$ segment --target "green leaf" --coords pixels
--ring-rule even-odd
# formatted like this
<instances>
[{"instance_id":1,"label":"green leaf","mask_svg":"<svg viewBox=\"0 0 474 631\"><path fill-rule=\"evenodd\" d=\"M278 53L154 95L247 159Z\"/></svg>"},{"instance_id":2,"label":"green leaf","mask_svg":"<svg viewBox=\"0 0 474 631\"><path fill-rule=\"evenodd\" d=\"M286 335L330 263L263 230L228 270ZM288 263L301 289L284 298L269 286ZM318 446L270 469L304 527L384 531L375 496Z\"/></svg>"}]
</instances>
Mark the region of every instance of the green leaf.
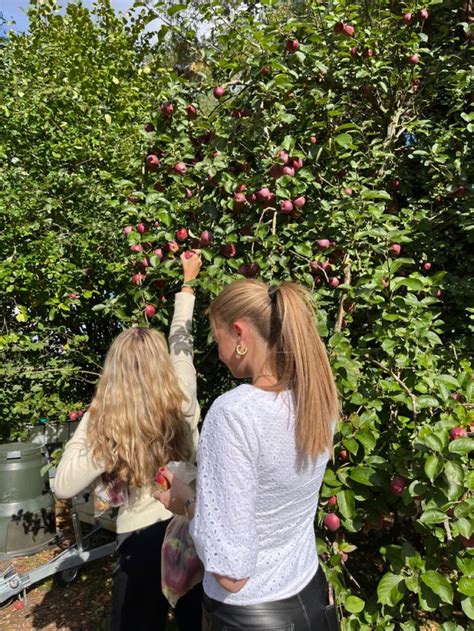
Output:
<instances>
[{"instance_id":1,"label":"green leaf","mask_svg":"<svg viewBox=\"0 0 474 631\"><path fill-rule=\"evenodd\" d=\"M365 601L358 597L353 595L350 595L344 599L344 606L345 610L351 613L357 614L363 611L365 607Z\"/></svg>"},{"instance_id":2,"label":"green leaf","mask_svg":"<svg viewBox=\"0 0 474 631\"><path fill-rule=\"evenodd\" d=\"M447 461L444 467L444 472L448 481L455 484L459 485L463 485L464 481L464 472L463 467L459 463L451 461Z\"/></svg>"},{"instance_id":3,"label":"green leaf","mask_svg":"<svg viewBox=\"0 0 474 631\"><path fill-rule=\"evenodd\" d=\"M447 520L447 515L443 512L437 509L429 509L424 511L418 521L428 525L433 524L440 523Z\"/></svg>"},{"instance_id":4,"label":"green leaf","mask_svg":"<svg viewBox=\"0 0 474 631\"><path fill-rule=\"evenodd\" d=\"M474 450L474 439L470 438L458 438L453 440L449 443L448 450L452 453L462 454L466 454Z\"/></svg>"},{"instance_id":5,"label":"green leaf","mask_svg":"<svg viewBox=\"0 0 474 631\"><path fill-rule=\"evenodd\" d=\"M346 133L341 133L343 134L339 134L334 138L335 142L344 148L348 148L352 146L352 137L350 134Z\"/></svg>"},{"instance_id":6,"label":"green leaf","mask_svg":"<svg viewBox=\"0 0 474 631\"><path fill-rule=\"evenodd\" d=\"M401 588L402 587L403 577L389 572L387 572L378 583L377 592L378 602L385 605L394 606L403 598L404 593Z\"/></svg>"},{"instance_id":7,"label":"green leaf","mask_svg":"<svg viewBox=\"0 0 474 631\"><path fill-rule=\"evenodd\" d=\"M426 460L424 465L424 469L425 473L430 481L433 482L436 477L440 474L443 469L443 461L439 459L436 455L432 454Z\"/></svg>"},{"instance_id":8,"label":"green leaf","mask_svg":"<svg viewBox=\"0 0 474 631\"><path fill-rule=\"evenodd\" d=\"M459 592L465 595L470 597L474 597L474 578L465 577L461 577L457 587Z\"/></svg>"},{"instance_id":9,"label":"green leaf","mask_svg":"<svg viewBox=\"0 0 474 631\"><path fill-rule=\"evenodd\" d=\"M463 611L470 620L474 620L474 599L470 597L467 597L461 601L461 606Z\"/></svg>"},{"instance_id":10,"label":"green leaf","mask_svg":"<svg viewBox=\"0 0 474 631\"><path fill-rule=\"evenodd\" d=\"M417 396L416 403L418 409L433 407L437 407L439 406L439 402L435 397L428 395L422 395L418 397Z\"/></svg>"},{"instance_id":11,"label":"green leaf","mask_svg":"<svg viewBox=\"0 0 474 631\"><path fill-rule=\"evenodd\" d=\"M340 512L343 517L347 519L353 519L355 512L355 502L354 493L351 489L347 489L336 493L337 501L337 505Z\"/></svg>"},{"instance_id":12,"label":"green leaf","mask_svg":"<svg viewBox=\"0 0 474 631\"><path fill-rule=\"evenodd\" d=\"M368 486L374 486L374 479L375 471L371 468L360 465L353 468L351 472L349 477L355 481L361 484Z\"/></svg>"},{"instance_id":13,"label":"green leaf","mask_svg":"<svg viewBox=\"0 0 474 631\"><path fill-rule=\"evenodd\" d=\"M421 581L431 589L443 602L452 604L453 600L453 590L449 580L445 576L434 570L429 570L421 575Z\"/></svg>"}]
</instances>

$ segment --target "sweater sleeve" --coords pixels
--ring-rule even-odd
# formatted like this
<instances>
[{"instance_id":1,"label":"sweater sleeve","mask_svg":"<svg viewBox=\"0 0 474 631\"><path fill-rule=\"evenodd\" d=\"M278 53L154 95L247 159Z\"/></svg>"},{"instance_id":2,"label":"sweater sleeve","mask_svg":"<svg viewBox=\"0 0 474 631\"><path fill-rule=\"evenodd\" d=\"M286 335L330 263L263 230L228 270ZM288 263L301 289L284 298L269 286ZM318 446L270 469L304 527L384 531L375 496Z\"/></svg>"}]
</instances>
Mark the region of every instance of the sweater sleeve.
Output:
<instances>
[{"instance_id":1,"label":"sweater sleeve","mask_svg":"<svg viewBox=\"0 0 474 631\"><path fill-rule=\"evenodd\" d=\"M198 436L197 426L200 418L200 409L197 398L197 378L193 360L194 352L192 330L192 323L195 298L191 293L179 292L175 298L175 307L169 335L169 345L171 361L186 399L183 405L183 413L192 430L194 445L197 446Z\"/></svg>"},{"instance_id":2,"label":"sweater sleeve","mask_svg":"<svg viewBox=\"0 0 474 631\"><path fill-rule=\"evenodd\" d=\"M65 499L70 498L79 493L88 486L99 476L103 473L104 469L97 465L91 458L87 437L87 429L88 415L86 413L66 446L55 475L53 486L55 495L61 499Z\"/></svg>"},{"instance_id":3,"label":"sweater sleeve","mask_svg":"<svg viewBox=\"0 0 474 631\"><path fill-rule=\"evenodd\" d=\"M258 481L257 474L259 443L249 411L243 404L229 409L224 396L216 400L206 416L199 444L197 494L195 514L191 524L191 533L198 553L207 571L238 580L252 576L256 566L258 550L258 540L255 513Z\"/></svg>"}]
</instances>

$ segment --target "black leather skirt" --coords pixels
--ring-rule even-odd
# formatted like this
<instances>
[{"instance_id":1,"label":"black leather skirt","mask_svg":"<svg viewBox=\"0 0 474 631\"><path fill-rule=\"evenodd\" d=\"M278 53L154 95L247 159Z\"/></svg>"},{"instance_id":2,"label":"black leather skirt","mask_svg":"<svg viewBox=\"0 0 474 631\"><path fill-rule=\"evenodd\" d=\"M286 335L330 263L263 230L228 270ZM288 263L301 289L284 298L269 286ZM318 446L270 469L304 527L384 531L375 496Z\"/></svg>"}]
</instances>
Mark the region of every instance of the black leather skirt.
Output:
<instances>
[{"instance_id":1,"label":"black leather skirt","mask_svg":"<svg viewBox=\"0 0 474 631\"><path fill-rule=\"evenodd\" d=\"M328 591L326 579L321 566L311 580L298 594L285 599L253 605L233 605L214 600L205 595L203 597L203 631L306 631L338 631L338 626L335 605L328 605Z\"/></svg>"}]
</instances>

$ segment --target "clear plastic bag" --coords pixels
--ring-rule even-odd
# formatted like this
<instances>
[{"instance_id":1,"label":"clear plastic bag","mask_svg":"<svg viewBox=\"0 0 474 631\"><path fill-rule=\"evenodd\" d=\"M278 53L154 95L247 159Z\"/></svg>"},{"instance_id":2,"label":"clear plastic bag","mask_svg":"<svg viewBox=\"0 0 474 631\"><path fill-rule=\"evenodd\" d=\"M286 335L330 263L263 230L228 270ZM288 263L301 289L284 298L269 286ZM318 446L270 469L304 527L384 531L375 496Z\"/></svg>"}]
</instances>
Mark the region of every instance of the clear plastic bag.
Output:
<instances>
[{"instance_id":1,"label":"clear plastic bag","mask_svg":"<svg viewBox=\"0 0 474 631\"><path fill-rule=\"evenodd\" d=\"M161 554L162 592L173 608L179 599L203 579L203 566L197 554L193 541L189 532L189 518L177 514L168 525L163 542Z\"/></svg>"},{"instance_id":2,"label":"clear plastic bag","mask_svg":"<svg viewBox=\"0 0 474 631\"><path fill-rule=\"evenodd\" d=\"M108 473L103 473L94 490L94 513L95 517L99 517L110 509L124 505L128 502L128 483Z\"/></svg>"}]
</instances>

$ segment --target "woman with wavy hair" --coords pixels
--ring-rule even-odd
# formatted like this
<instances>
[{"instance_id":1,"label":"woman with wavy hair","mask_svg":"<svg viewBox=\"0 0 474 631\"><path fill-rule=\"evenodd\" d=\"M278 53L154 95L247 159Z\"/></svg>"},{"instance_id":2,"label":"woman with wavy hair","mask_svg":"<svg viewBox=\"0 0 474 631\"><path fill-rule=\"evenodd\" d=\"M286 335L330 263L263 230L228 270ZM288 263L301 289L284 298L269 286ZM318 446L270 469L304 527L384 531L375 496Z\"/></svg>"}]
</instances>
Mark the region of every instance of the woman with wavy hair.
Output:
<instances>
[{"instance_id":1,"label":"woman with wavy hair","mask_svg":"<svg viewBox=\"0 0 474 631\"><path fill-rule=\"evenodd\" d=\"M159 468L172 461L193 461L198 438L197 426L200 414L196 391L196 374L193 363L193 340L191 331L194 303L193 288L187 284L197 276L202 263L198 250L190 257L181 256L185 283L175 299L175 308L169 336L169 348L162 334L150 328L131 328L120 333L109 349L92 403L65 449L56 474L54 485L55 494L60 498L71 498L104 474L114 481L121 481L128 490L128 499L119 509L117 520L117 561L113 576L112 601L112 631L165 631L169 605L161 590L161 548L166 528L173 514L153 499L154 477ZM174 611L179 631L200 631L202 587L198 585L180 599Z\"/></svg>"},{"instance_id":2,"label":"woman with wavy hair","mask_svg":"<svg viewBox=\"0 0 474 631\"><path fill-rule=\"evenodd\" d=\"M170 490L154 494L165 505L192 518L190 529L199 555L204 565L203 630L218 631L233 629L285 631L328 631L337 628L335 608L328 603L327 584L316 553L314 522L322 480L332 449L333 434L339 411L337 392L325 348L317 331L315 309L311 294L299 284L288 282L269 286L257 280L240 280L226 286L210 307L210 323L220 358L235 378L251 380L216 398L204 421L198 452L197 493L166 469L165 475L171 483Z\"/></svg>"}]
</instances>

